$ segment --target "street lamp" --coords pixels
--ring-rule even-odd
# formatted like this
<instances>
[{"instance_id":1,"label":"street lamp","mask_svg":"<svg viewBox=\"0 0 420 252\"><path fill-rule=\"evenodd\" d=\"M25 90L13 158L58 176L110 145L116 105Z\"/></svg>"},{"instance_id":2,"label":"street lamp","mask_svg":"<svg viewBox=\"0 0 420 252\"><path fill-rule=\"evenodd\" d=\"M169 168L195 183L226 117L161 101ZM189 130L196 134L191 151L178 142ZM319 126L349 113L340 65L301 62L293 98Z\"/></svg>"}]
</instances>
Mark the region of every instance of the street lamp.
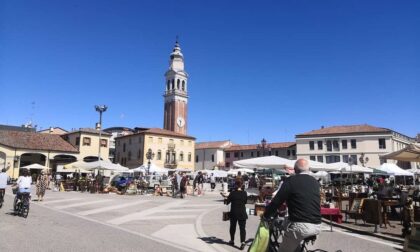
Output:
<instances>
[{"instance_id":1,"label":"street lamp","mask_svg":"<svg viewBox=\"0 0 420 252\"><path fill-rule=\"evenodd\" d=\"M98 157L98 161L102 160L101 159L101 138L102 120L102 113L106 111L107 110L107 106L105 105L96 105L95 108L96 111L99 112L99 122L96 126L96 129L99 130L99 144Z\"/></svg>"},{"instance_id":2,"label":"street lamp","mask_svg":"<svg viewBox=\"0 0 420 252\"><path fill-rule=\"evenodd\" d=\"M267 144L267 142L264 137L261 141L261 144L258 144L257 149L258 149L262 150L262 154L263 158L265 156L265 152L266 150L271 151L271 148L269 144Z\"/></svg>"},{"instance_id":3,"label":"street lamp","mask_svg":"<svg viewBox=\"0 0 420 252\"><path fill-rule=\"evenodd\" d=\"M149 175L151 163L151 161L154 157L155 153L152 152L152 149L149 148L146 154L146 159L148 159L148 168L147 175Z\"/></svg>"},{"instance_id":4,"label":"street lamp","mask_svg":"<svg viewBox=\"0 0 420 252\"><path fill-rule=\"evenodd\" d=\"M369 160L369 158L364 156L366 155L363 153L361 153L361 155L359 159L359 160L363 167L365 167L366 164Z\"/></svg>"}]
</instances>

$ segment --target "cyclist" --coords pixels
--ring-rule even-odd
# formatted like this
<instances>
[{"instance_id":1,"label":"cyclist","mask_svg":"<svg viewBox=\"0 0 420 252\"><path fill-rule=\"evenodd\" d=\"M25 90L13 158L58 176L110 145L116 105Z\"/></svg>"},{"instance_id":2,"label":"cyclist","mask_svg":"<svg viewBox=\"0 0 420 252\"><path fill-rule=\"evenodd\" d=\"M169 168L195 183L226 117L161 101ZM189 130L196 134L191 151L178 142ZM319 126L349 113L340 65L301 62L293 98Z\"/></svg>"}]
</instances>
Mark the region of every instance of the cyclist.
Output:
<instances>
[{"instance_id":1,"label":"cyclist","mask_svg":"<svg viewBox=\"0 0 420 252\"><path fill-rule=\"evenodd\" d=\"M6 169L4 168L3 168L0 173L0 208L1 208L4 198L5 191L7 184L8 177L6 173Z\"/></svg>"},{"instance_id":2,"label":"cyclist","mask_svg":"<svg viewBox=\"0 0 420 252\"><path fill-rule=\"evenodd\" d=\"M279 191L268 206L263 216L268 219L274 216L281 205L286 202L288 209L289 217L287 221L284 235L282 240L279 244L279 251L298 251L301 241L308 237L320 234L321 223L320 204L320 186L316 179L308 174L309 168L308 160L300 159L296 161L294 168L296 175L290 177L284 181Z\"/></svg>"},{"instance_id":3,"label":"cyclist","mask_svg":"<svg viewBox=\"0 0 420 252\"><path fill-rule=\"evenodd\" d=\"M29 173L28 169L22 169L21 171L21 175L16 182L18 189L15 199L15 204L16 204L18 199L22 199L22 196L25 194L30 194L31 188L32 179Z\"/></svg>"}]
</instances>

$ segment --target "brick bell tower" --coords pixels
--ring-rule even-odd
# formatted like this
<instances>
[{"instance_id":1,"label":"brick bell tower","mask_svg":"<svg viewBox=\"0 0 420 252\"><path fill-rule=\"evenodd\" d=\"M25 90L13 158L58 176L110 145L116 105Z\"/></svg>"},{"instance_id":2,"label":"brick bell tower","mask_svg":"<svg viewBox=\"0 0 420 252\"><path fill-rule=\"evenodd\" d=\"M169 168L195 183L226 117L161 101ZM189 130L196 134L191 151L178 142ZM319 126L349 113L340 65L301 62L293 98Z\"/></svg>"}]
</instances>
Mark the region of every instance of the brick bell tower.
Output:
<instances>
[{"instance_id":1,"label":"brick bell tower","mask_svg":"<svg viewBox=\"0 0 420 252\"><path fill-rule=\"evenodd\" d=\"M166 85L164 96L164 129L187 135L187 123L188 101L188 87L187 89L188 74L184 70L184 58L177 38L173 51L170 55L169 68L167 72L165 73Z\"/></svg>"}]
</instances>

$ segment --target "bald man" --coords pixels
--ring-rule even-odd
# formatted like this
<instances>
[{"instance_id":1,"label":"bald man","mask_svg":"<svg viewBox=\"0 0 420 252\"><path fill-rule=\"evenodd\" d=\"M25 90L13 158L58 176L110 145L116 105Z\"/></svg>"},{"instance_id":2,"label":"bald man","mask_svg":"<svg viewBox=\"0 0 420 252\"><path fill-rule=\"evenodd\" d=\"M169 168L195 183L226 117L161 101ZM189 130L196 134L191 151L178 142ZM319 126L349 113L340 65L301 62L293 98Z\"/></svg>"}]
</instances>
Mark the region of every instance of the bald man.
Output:
<instances>
[{"instance_id":1,"label":"bald man","mask_svg":"<svg viewBox=\"0 0 420 252\"><path fill-rule=\"evenodd\" d=\"M268 206L264 214L265 218L273 217L276 213L280 205L286 202L289 215L287 227L282 240L280 243L279 251L299 251L300 242L307 237L319 234L321 225L320 202L320 186L316 179L309 175L309 164L307 160L303 159L298 159L295 164L294 168L296 175L292 176L285 180L279 191Z\"/></svg>"}]
</instances>

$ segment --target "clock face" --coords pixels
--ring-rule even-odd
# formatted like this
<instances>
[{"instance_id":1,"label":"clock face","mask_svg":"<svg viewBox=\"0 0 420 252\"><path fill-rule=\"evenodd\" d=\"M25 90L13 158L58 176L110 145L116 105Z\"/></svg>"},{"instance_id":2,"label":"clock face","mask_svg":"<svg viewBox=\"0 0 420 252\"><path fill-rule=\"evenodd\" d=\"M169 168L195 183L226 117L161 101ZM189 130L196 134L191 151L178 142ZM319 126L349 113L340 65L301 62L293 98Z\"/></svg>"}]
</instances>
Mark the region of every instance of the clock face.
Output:
<instances>
[{"instance_id":1,"label":"clock face","mask_svg":"<svg viewBox=\"0 0 420 252\"><path fill-rule=\"evenodd\" d=\"M183 117L179 116L177 119L177 125L182 128L185 124L185 121Z\"/></svg>"}]
</instances>

